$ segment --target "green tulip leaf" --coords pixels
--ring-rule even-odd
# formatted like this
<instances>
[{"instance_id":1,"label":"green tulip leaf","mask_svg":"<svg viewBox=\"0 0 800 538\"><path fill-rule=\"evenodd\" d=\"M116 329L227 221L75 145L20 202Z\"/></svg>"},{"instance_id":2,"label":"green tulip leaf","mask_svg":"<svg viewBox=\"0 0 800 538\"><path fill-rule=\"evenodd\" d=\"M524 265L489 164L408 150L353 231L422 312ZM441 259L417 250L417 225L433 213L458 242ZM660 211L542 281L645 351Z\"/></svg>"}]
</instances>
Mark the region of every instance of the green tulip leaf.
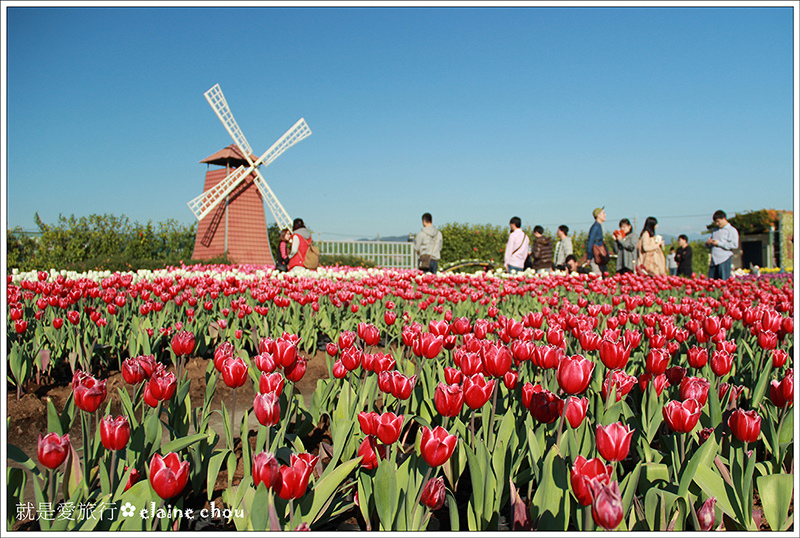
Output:
<instances>
[{"instance_id":1,"label":"green tulip leaf","mask_svg":"<svg viewBox=\"0 0 800 538\"><path fill-rule=\"evenodd\" d=\"M783 531L789 529L786 521L794 488L794 476L790 474L774 474L770 475L757 477L756 482L759 494L761 498L764 513L771 530L776 531Z\"/></svg>"},{"instance_id":2,"label":"green tulip leaf","mask_svg":"<svg viewBox=\"0 0 800 538\"><path fill-rule=\"evenodd\" d=\"M396 470L392 462L388 460L382 460L378 466L373 484L374 486L375 503L382 530L392 530L398 503L398 496L396 474Z\"/></svg>"},{"instance_id":3,"label":"green tulip leaf","mask_svg":"<svg viewBox=\"0 0 800 538\"><path fill-rule=\"evenodd\" d=\"M338 465L329 473L316 482L310 492L303 501L300 508L305 520L310 522L312 525L317 522L331 504L340 488L342 484L356 467L360 464L360 456Z\"/></svg>"},{"instance_id":4,"label":"green tulip leaf","mask_svg":"<svg viewBox=\"0 0 800 538\"><path fill-rule=\"evenodd\" d=\"M701 445L695 452L685 466L681 474L677 496L681 497L685 496L692 481L692 479L698 467L709 467L713 462L718 450L716 442L713 437L711 437Z\"/></svg>"}]
</instances>

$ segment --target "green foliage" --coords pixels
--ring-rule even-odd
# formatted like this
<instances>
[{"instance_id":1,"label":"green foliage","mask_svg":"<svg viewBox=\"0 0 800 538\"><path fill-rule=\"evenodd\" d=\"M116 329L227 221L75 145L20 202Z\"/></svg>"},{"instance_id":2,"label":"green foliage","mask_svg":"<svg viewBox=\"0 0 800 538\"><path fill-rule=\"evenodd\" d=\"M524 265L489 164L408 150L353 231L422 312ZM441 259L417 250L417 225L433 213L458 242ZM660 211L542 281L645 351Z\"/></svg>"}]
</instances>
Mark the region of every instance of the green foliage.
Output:
<instances>
[{"instance_id":1,"label":"green foliage","mask_svg":"<svg viewBox=\"0 0 800 538\"><path fill-rule=\"evenodd\" d=\"M770 227L779 228L780 215L782 211L771 209L761 209L761 210L738 213L728 219L731 225L736 228L740 235L756 234L768 232Z\"/></svg>"},{"instance_id":2,"label":"green foliage","mask_svg":"<svg viewBox=\"0 0 800 538\"><path fill-rule=\"evenodd\" d=\"M477 259L494 260L502 264L505 246L509 233L508 228L490 224L478 225L463 223L448 223L439 227L443 237L443 245L441 255L440 264L445 264L464 259Z\"/></svg>"},{"instance_id":3,"label":"green foliage","mask_svg":"<svg viewBox=\"0 0 800 538\"><path fill-rule=\"evenodd\" d=\"M149 221L145 224L130 221L125 215L118 217L111 214L93 214L87 217L64 216L60 214L57 224L44 223L36 212L34 219L40 231L37 241L21 234L18 228L7 233L9 254L8 267L24 270L56 267L62 269L81 271L92 269L97 270L121 270L153 269L184 261L189 262L194 246L196 223L186 226L173 219L155 223Z\"/></svg>"}]
</instances>

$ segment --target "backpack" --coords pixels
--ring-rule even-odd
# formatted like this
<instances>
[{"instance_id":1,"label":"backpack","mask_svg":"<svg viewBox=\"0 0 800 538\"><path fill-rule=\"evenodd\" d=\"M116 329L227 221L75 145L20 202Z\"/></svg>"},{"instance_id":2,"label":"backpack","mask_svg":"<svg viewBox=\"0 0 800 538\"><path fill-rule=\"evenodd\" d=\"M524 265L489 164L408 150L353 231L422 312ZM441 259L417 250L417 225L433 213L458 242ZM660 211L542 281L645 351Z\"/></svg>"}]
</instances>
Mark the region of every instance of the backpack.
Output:
<instances>
[{"instance_id":1,"label":"backpack","mask_svg":"<svg viewBox=\"0 0 800 538\"><path fill-rule=\"evenodd\" d=\"M303 263L303 265L306 269L313 270L317 269L319 267L320 257L320 252L318 247L309 241L309 243Z\"/></svg>"}]
</instances>

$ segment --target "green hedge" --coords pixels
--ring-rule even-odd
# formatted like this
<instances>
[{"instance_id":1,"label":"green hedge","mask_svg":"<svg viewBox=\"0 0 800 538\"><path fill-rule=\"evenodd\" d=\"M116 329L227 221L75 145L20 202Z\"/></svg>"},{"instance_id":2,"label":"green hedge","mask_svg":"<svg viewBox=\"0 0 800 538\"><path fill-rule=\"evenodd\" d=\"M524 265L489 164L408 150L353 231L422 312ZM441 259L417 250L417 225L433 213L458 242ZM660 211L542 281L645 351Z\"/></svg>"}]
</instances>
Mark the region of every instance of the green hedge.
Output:
<instances>
[{"instance_id":1,"label":"green hedge","mask_svg":"<svg viewBox=\"0 0 800 538\"><path fill-rule=\"evenodd\" d=\"M196 223L187 226L172 219L154 224L151 220L146 223L132 222L124 215L118 217L111 214L93 214L86 217L80 217L59 215L58 222L54 224L45 223L36 213L34 219L39 229L39 235L34 238L17 228L7 231L8 251L8 268L24 270L55 268L71 270L105 269L110 270L125 270L162 267L182 261L191 263L196 231Z\"/></svg>"}]
</instances>

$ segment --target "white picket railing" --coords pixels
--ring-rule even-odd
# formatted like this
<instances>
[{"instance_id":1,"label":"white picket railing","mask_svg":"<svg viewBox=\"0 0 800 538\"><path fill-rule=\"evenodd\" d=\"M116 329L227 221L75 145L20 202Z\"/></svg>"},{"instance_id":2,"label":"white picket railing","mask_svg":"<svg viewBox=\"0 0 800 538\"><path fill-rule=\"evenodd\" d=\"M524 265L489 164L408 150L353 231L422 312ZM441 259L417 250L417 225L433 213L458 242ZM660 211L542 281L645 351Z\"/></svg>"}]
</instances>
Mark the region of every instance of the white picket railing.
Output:
<instances>
[{"instance_id":1,"label":"white picket railing","mask_svg":"<svg viewBox=\"0 0 800 538\"><path fill-rule=\"evenodd\" d=\"M413 248L413 243L405 242L361 241L329 241L325 240L314 242L319 247L321 255L357 256L373 262L378 266L386 268L408 269L417 268L417 255Z\"/></svg>"}]
</instances>

